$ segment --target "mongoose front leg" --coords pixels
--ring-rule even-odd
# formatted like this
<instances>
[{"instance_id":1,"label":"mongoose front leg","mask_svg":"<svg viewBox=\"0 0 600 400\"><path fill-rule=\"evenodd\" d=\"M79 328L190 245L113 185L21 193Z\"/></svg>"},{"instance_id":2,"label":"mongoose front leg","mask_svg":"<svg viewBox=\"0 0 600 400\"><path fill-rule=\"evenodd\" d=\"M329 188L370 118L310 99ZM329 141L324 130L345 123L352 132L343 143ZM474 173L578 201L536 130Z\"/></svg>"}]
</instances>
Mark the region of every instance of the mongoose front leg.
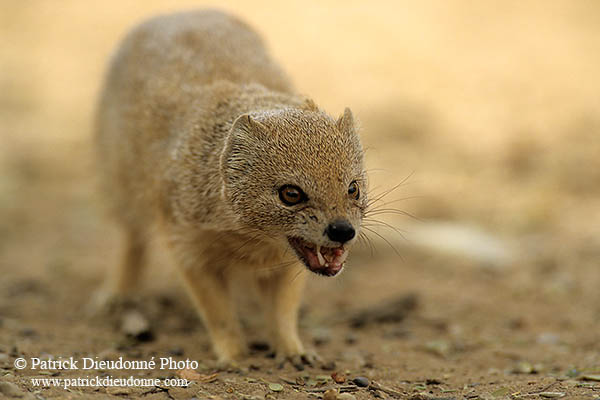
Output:
<instances>
[{"instance_id":1,"label":"mongoose front leg","mask_svg":"<svg viewBox=\"0 0 600 400\"><path fill-rule=\"evenodd\" d=\"M307 272L301 265L293 265L273 272L259 279L259 289L263 298L266 319L269 326L278 361L282 364L289 360L297 369L303 369L303 364L310 364L317 359L316 355L306 352L298 335L298 313Z\"/></svg>"},{"instance_id":2,"label":"mongoose front leg","mask_svg":"<svg viewBox=\"0 0 600 400\"><path fill-rule=\"evenodd\" d=\"M130 293L131 290L137 286L142 274L143 268L146 262L146 238L144 234L140 234L137 230L132 230L127 233L127 237L125 251L122 263L118 268L111 282L113 293L119 296L124 296Z\"/></svg>"},{"instance_id":3,"label":"mongoose front leg","mask_svg":"<svg viewBox=\"0 0 600 400\"><path fill-rule=\"evenodd\" d=\"M131 300L133 291L138 285L141 279L144 268L146 264L146 252L147 254L146 236L135 229L128 229L126 233L126 237L124 253L121 263L117 265L109 275L107 280L101 288L93 294L91 301L87 304L87 310L89 314L108 313L114 314L116 310L122 307Z\"/></svg>"},{"instance_id":4,"label":"mongoose front leg","mask_svg":"<svg viewBox=\"0 0 600 400\"><path fill-rule=\"evenodd\" d=\"M197 308L210 335L214 350L221 366L228 366L245 352L245 344L243 343L240 326L236 314L230 291L230 285L226 275L227 265L217 266L208 261L203 265L182 267L182 275Z\"/></svg>"}]
</instances>

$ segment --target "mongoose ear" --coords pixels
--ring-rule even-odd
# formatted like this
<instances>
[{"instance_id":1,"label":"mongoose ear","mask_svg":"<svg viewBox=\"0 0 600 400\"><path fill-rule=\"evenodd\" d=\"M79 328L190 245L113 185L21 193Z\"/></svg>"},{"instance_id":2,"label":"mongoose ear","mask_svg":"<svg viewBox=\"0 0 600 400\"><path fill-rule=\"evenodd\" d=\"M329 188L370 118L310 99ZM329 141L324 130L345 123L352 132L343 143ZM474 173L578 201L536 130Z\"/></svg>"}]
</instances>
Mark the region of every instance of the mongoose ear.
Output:
<instances>
[{"instance_id":1,"label":"mongoose ear","mask_svg":"<svg viewBox=\"0 0 600 400\"><path fill-rule=\"evenodd\" d=\"M240 131L243 132L253 134L251 133L266 132L264 125L254 119L248 114L243 114L236 119L233 124L231 130L230 135Z\"/></svg>"},{"instance_id":2,"label":"mongoose ear","mask_svg":"<svg viewBox=\"0 0 600 400\"><path fill-rule=\"evenodd\" d=\"M247 169L247 164L250 160L242 153L246 150L253 147L252 143L256 138L266 134L267 130L265 126L251 117L249 114L243 114L235 120L225 140L223 150L220 157L220 171L225 181L227 176L227 170L230 168L241 170Z\"/></svg>"},{"instance_id":3,"label":"mongoose ear","mask_svg":"<svg viewBox=\"0 0 600 400\"><path fill-rule=\"evenodd\" d=\"M340 116L336 123L337 126L340 131L345 132L353 132L355 131L354 120L353 115L351 111L348 107L346 107L342 116Z\"/></svg>"},{"instance_id":4,"label":"mongoose ear","mask_svg":"<svg viewBox=\"0 0 600 400\"><path fill-rule=\"evenodd\" d=\"M318 107L315 102L311 99L310 98L306 98L304 101L304 105L307 110L312 111L318 111Z\"/></svg>"}]
</instances>

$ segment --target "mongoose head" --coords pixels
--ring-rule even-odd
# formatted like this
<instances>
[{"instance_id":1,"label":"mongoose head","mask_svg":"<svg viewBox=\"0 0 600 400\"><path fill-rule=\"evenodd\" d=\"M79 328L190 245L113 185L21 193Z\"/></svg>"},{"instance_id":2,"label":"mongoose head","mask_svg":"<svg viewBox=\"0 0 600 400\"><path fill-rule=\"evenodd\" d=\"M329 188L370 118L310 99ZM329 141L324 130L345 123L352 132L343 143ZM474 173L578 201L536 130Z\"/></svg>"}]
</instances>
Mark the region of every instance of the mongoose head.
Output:
<instances>
[{"instance_id":1,"label":"mongoose head","mask_svg":"<svg viewBox=\"0 0 600 400\"><path fill-rule=\"evenodd\" d=\"M337 121L315 107L310 110L292 108L246 114L237 118L230 131L221 158L221 171L223 179L223 194L243 226L256 229L292 248L297 257L314 273L332 277L342 270L350 247L357 239L367 204L367 185L363 162L363 150L356 130L351 111L347 109Z\"/></svg>"}]
</instances>

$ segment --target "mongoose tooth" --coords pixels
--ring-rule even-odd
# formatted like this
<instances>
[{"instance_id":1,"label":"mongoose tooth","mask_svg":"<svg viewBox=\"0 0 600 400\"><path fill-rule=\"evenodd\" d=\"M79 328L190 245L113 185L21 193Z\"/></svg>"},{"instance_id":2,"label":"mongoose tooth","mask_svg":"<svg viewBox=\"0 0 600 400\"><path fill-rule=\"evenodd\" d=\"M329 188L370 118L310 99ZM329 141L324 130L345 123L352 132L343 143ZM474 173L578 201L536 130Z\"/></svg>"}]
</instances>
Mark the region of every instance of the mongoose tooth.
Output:
<instances>
[{"instance_id":1,"label":"mongoose tooth","mask_svg":"<svg viewBox=\"0 0 600 400\"><path fill-rule=\"evenodd\" d=\"M321 253L321 246L319 245L317 245L316 252L319 262L319 263L322 267L325 263L325 260L322 254Z\"/></svg>"},{"instance_id":2,"label":"mongoose tooth","mask_svg":"<svg viewBox=\"0 0 600 400\"><path fill-rule=\"evenodd\" d=\"M344 251L341 256L339 256L338 260L339 264L343 264L345 261L348 255L348 251Z\"/></svg>"}]
</instances>

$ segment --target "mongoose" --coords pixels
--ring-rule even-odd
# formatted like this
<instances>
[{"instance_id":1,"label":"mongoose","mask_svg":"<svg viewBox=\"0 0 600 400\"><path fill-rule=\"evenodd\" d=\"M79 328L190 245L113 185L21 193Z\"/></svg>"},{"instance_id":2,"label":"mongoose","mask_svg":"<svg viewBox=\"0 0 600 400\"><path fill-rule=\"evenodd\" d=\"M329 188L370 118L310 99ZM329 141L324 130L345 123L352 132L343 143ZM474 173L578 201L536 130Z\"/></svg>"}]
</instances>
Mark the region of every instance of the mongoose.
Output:
<instances>
[{"instance_id":1,"label":"mongoose","mask_svg":"<svg viewBox=\"0 0 600 400\"><path fill-rule=\"evenodd\" d=\"M101 177L112 211L127 235L126 252L112 285L113 295L127 294L138 280L144 263L150 233L162 235L209 333L218 360L226 364L244 355L245 346L232 298L232 279L240 276L252 280L258 289L277 358L298 365L312 361L297 335L297 316L307 270L323 276L335 276L342 270L350 247L356 241L367 206L367 191L362 149L351 111L347 108L337 120L320 109L311 99L298 95L283 70L271 59L260 36L241 20L215 9L158 16L139 25L128 34L112 58L97 111L96 140Z\"/></svg>"}]
</instances>

